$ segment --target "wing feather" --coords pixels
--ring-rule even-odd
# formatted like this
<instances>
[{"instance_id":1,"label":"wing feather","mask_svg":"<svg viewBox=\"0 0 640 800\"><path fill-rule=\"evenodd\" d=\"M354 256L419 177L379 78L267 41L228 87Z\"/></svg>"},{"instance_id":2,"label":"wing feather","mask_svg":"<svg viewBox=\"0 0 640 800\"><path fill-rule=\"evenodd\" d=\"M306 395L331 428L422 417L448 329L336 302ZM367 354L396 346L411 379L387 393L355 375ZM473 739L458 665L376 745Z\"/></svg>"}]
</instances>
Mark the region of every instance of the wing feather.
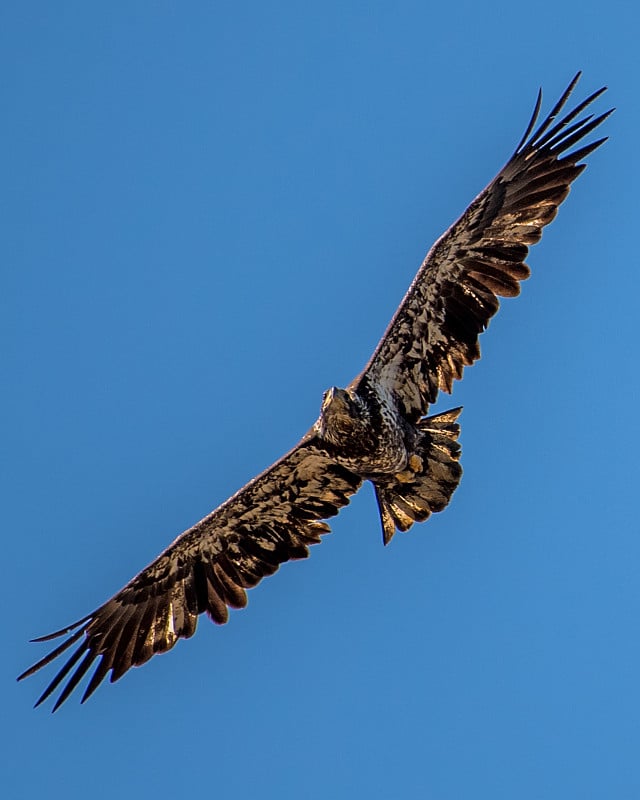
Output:
<instances>
[{"instance_id":1,"label":"wing feather","mask_svg":"<svg viewBox=\"0 0 640 800\"><path fill-rule=\"evenodd\" d=\"M213 512L180 536L157 558L95 612L72 625L35 641L47 641L62 636L68 636L63 643L21 675L19 679L27 677L54 660L79 640L79 645L46 688L36 704L42 703L67 679L54 706L54 711L66 700L97 659L98 663L83 694L82 703L90 696L109 673L113 683L132 667L143 664L155 654L170 650L180 638L188 638L195 633L199 614L206 612L215 623L222 624L228 620L228 608L244 608L248 602L246 590L277 570L280 563L309 556L308 546L317 543L330 527L322 520L336 514L361 485L361 479L336 463L320 441L311 432L295 448Z\"/></svg>"},{"instance_id":2,"label":"wing feather","mask_svg":"<svg viewBox=\"0 0 640 800\"><path fill-rule=\"evenodd\" d=\"M596 91L555 122L580 78L578 73L549 114L534 131L541 106L540 92L531 119L513 155L496 177L478 196L460 218L433 246L367 366L354 385L365 378L380 383L393 394L406 416L414 422L425 415L441 389L451 393L453 380L462 378L463 369L480 357L479 336L499 307L498 297L514 297L520 293L520 282L530 275L525 261L529 246L539 241L543 227L553 220L571 185L587 165L578 163L604 142L605 137L566 154L568 150L589 134L608 117L611 111L573 121L606 90Z\"/></svg>"}]
</instances>

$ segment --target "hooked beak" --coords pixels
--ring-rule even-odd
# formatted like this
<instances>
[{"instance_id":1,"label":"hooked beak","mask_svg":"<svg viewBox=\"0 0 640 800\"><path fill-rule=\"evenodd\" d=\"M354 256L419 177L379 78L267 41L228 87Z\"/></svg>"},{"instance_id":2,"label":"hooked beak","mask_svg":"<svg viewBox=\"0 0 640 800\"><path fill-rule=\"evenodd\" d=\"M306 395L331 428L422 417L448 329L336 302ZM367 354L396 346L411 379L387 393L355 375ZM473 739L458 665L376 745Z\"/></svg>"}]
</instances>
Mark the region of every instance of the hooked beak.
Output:
<instances>
[{"instance_id":1,"label":"hooked beak","mask_svg":"<svg viewBox=\"0 0 640 800\"><path fill-rule=\"evenodd\" d=\"M326 391L323 400L322 407L322 411L326 411L330 406L333 413L339 413L342 411L348 411L349 407L346 391L334 386Z\"/></svg>"}]
</instances>

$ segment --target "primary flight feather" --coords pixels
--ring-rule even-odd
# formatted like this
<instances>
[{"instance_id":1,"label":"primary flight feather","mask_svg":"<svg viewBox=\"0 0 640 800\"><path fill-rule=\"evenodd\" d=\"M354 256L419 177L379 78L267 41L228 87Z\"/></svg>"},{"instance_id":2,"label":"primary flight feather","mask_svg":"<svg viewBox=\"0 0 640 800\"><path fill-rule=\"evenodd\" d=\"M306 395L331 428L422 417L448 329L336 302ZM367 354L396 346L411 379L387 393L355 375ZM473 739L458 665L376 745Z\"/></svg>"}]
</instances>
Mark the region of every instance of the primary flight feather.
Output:
<instances>
[{"instance_id":1,"label":"primary flight feather","mask_svg":"<svg viewBox=\"0 0 640 800\"><path fill-rule=\"evenodd\" d=\"M441 389L451 393L453 380L462 378L462 370L480 357L478 338L499 306L498 296L515 297L530 270L525 263L529 245L537 242L586 164L578 163L605 141L605 137L571 150L611 114L579 116L605 89L599 90L558 119L581 74L577 74L545 120L535 129L541 105L540 92L530 123L510 160L460 217L432 247L367 366L346 389L331 388L324 395L319 418L295 448L186 532L106 603L77 622L34 642L66 637L62 643L18 678L26 678L60 656L72 645L78 645L37 701L37 706L64 684L54 706L55 712L95 664L82 698L83 703L110 672L111 681L195 633L198 616L205 611L215 623L226 623L229 609L247 605L246 591L287 561L309 556L308 548L330 530L325 520L337 514L366 479L373 483L379 508L384 542L446 507L461 478L458 409L429 417L425 415Z\"/></svg>"}]
</instances>

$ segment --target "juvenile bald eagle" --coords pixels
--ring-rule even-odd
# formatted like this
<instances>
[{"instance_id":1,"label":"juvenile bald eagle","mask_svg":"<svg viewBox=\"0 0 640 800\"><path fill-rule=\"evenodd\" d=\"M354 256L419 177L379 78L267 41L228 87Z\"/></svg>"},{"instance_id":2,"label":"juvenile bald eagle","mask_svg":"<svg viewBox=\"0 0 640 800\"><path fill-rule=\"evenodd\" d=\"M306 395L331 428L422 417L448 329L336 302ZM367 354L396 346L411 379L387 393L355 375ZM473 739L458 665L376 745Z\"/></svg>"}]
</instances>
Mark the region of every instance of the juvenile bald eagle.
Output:
<instances>
[{"instance_id":1,"label":"juvenile bald eagle","mask_svg":"<svg viewBox=\"0 0 640 800\"><path fill-rule=\"evenodd\" d=\"M384 541L446 507L461 478L458 409L434 416L425 416L440 390L451 392L453 380L481 356L477 339L499 307L498 296L515 297L530 270L524 261L530 245L536 243L586 164L578 163L604 142L603 138L570 151L612 112L578 117L605 89L600 89L556 121L579 78L578 73L545 120L534 130L541 106L541 92L525 133L506 165L432 248L365 369L346 389L331 388L324 394L319 418L299 443L286 455L173 542L165 551L102 606L73 624L34 642L67 636L62 643L18 678L30 676L78 642L77 649L55 676L35 705L46 700L71 673L54 706L55 712L97 660L97 664L81 700L85 702L109 672L111 681L195 633L198 617L204 611L218 625L228 621L228 608L243 608L247 602L246 592L285 561L308 557L308 548L330 529L324 520L335 515L367 479L373 483L380 512Z\"/></svg>"}]
</instances>

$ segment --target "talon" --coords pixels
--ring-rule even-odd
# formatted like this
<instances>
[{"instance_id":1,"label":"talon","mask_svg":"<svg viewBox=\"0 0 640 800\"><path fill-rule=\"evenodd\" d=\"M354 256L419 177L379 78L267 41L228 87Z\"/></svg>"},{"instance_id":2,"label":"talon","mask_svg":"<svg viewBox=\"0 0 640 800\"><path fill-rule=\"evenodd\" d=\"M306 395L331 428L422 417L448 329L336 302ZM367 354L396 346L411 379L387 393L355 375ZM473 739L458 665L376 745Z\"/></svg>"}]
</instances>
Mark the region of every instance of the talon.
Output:
<instances>
[{"instance_id":1,"label":"talon","mask_svg":"<svg viewBox=\"0 0 640 800\"><path fill-rule=\"evenodd\" d=\"M414 473L421 473L423 469L423 462L421 458L416 454L412 454L409 459L408 465Z\"/></svg>"},{"instance_id":2,"label":"talon","mask_svg":"<svg viewBox=\"0 0 640 800\"><path fill-rule=\"evenodd\" d=\"M407 470L402 471L395 474L396 479L401 483L410 483L414 481L416 475L412 471L407 469Z\"/></svg>"}]
</instances>

